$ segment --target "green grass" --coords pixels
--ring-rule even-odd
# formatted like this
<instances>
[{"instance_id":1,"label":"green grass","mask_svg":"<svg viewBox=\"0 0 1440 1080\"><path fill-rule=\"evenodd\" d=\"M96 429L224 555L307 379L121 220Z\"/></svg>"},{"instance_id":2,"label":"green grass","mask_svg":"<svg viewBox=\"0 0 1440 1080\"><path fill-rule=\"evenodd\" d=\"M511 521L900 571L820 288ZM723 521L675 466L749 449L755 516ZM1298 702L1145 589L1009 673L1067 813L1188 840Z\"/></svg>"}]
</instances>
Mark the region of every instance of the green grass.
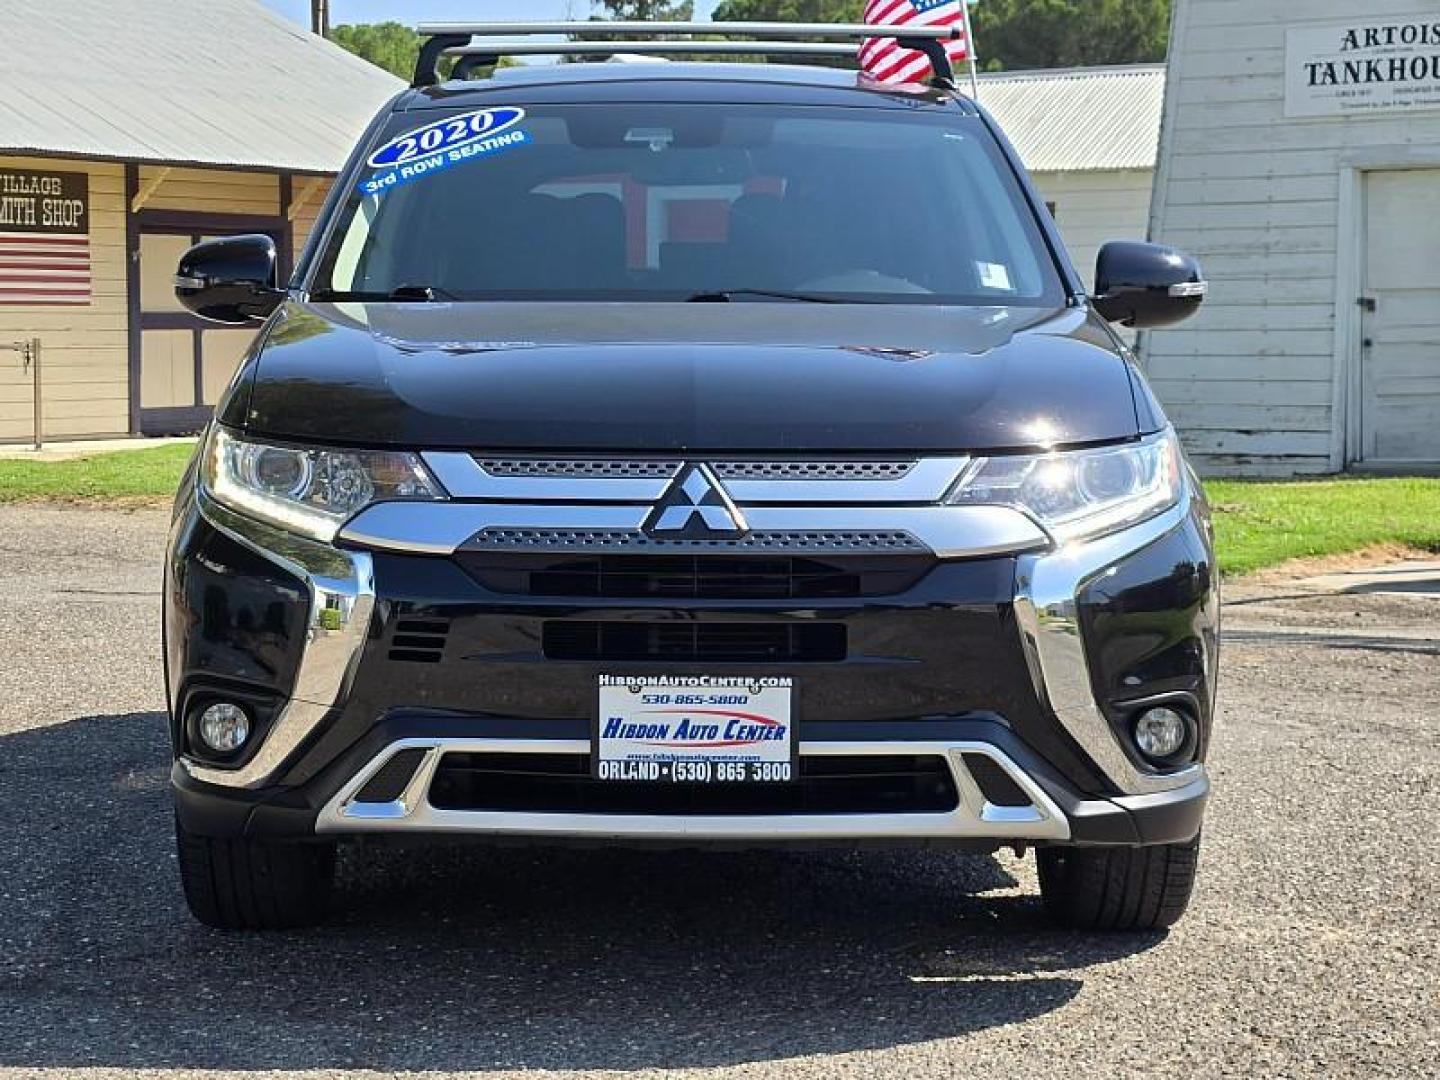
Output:
<instances>
[{"instance_id":1,"label":"green grass","mask_svg":"<svg viewBox=\"0 0 1440 1080\"><path fill-rule=\"evenodd\" d=\"M185 467L194 452L191 444L174 444L140 450L109 453L86 458L55 462L0 460L0 503L27 501L99 502L123 503L160 502L173 496Z\"/></svg>"},{"instance_id":2,"label":"green grass","mask_svg":"<svg viewBox=\"0 0 1440 1080\"><path fill-rule=\"evenodd\" d=\"M1386 543L1440 552L1440 479L1348 479L1282 482L1212 481L1206 485L1216 512L1217 547L1221 569L1228 574L1247 573L1299 557L1343 554ZM191 445L171 445L52 463L0 460L0 502L53 501L80 503L142 503L169 500L193 451Z\"/></svg>"},{"instance_id":3,"label":"green grass","mask_svg":"<svg viewBox=\"0 0 1440 1080\"><path fill-rule=\"evenodd\" d=\"M1440 479L1426 478L1345 479L1273 482L1211 481L1205 484L1215 510L1217 552L1222 572L1241 575L1298 557L1340 555L1384 543L1440 552Z\"/></svg>"}]
</instances>

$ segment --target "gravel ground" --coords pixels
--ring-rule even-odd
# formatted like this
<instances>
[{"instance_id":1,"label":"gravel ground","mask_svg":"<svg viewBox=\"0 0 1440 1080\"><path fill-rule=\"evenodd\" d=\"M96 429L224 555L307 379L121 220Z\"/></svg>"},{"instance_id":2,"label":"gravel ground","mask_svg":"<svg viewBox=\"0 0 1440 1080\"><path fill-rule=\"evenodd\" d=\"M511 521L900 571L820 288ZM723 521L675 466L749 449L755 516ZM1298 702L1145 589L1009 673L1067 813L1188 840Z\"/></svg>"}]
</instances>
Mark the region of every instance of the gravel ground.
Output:
<instances>
[{"instance_id":1,"label":"gravel ground","mask_svg":"<svg viewBox=\"0 0 1440 1080\"><path fill-rule=\"evenodd\" d=\"M1434 857L1440 825L1440 598L1318 596L1279 580L1232 590L1224 698L1200 888L1190 914L1170 935L1069 937L1044 926L1031 861L934 853L692 854L434 848L408 857L389 847L357 850L342 862L341 910L332 926L300 935L232 937L190 922L176 884L170 834L156 620L165 513L0 508L0 811L0 1075L380 1074L610 1072L640 1075L666 1068L737 1077L1261 1075L1432 1075L1440 1049L1440 877Z\"/></svg>"}]
</instances>

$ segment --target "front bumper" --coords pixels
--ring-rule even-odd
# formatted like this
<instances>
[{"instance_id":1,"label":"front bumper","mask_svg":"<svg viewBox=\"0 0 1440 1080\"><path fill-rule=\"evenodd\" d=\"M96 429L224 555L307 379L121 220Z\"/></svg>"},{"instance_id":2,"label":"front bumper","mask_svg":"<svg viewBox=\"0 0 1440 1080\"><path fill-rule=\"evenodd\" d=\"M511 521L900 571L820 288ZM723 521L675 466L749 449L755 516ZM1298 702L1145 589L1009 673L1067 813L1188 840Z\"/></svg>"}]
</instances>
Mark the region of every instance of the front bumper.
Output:
<instances>
[{"instance_id":1,"label":"front bumper","mask_svg":"<svg viewBox=\"0 0 1440 1080\"><path fill-rule=\"evenodd\" d=\"M988 848L1011 843L1128 846L1183 842L1197 835L1211 786L1203 771L1180 788L1146 795L1089 796L1082 794L1000 723L988 720L947 721L918 731L916 724L816 725L800 748L801 758L894 754L898 750L941 757L956 779L960 802L946 813L733 815L494 812L438 809L426 797L442 754L475 751L563 755L588 751L586 739L517 739L512 725L403 715L392 717L310 783L298 787L249 790L216 787L197 780L191 769L177 762L171 778L176 809L188 832L206 835L303 839L319 835L439 835L681 845L707 843L755 845L839 842L934 842ZM980 755L999 764L1032 802L1024 806L993 804L970 772L969 755ZM387 802L366 802L357 796L387 762L410 748L423 752L421 764Z\"/></svg>"},{"instance_id":2,"label":"front bumper","mask_svg":"<svg viewBox=\"0 0 1440 1080\"><path fill-rule=\"evenodd\" d=\"M1216 598L1204 506L1195 498L1148 522L1089 545L938 562L917 583L892 596L794 602L565 601L491 593L447 557L336 548L294 538L229 512L196 492L181 500L167 573L167 631L177 807L189 830L207 835L430 834L669 842L928 840L974 843L1150 844L1188 840L1197 833L1209 787L1203 764L1214 697ZM821 620L845 627L850 649L843 660L795 665L745 664L744 672L797 675L800 759L878 759L900 754L942 763L955 793L952 807L858 812L662 813L435 806L429 791L442 760L474 752L573 756L588 753L591 700L598 672L655 671L655 664L546 659L539 646L546 624L651 619L658 616L703 623L761 619L796 626ZM1157 700L1181 701L1200 727L1198 761L1169 773L1150 769L1130 748L1123 729L1133 709ZM262 727L248 758L216 764L195 753L186 720L200 702L228 694L248 695ZM419 621L445 625L444 663L408 663L399 635ZM374 776L407 749L418 763L398 790L377 803L361 796ZM976 772L978 756L1009 778L1008 797L993 802L994 770Z\"/></svg>"}]
</instances>

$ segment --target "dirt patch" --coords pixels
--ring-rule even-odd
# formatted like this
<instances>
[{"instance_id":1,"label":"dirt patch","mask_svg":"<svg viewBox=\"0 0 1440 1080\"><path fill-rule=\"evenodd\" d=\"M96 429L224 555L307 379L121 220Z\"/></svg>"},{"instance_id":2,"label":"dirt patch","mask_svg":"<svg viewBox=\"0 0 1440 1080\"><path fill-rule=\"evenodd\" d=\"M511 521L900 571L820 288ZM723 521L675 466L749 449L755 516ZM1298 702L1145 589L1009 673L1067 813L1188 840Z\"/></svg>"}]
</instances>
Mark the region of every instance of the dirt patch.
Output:
<instances>
[{"instance_id":1,"label":"dirt patch","mask_svg":"<svg viewBox=\"0 0 1440 1080\"><path fill-rule=\"evenodd\" d=\"M1355 551L1330 555L1301 557L1246 574L1233 576L1233 582L1247 586L1259 586L1357 570L1368 569L1395 563L1433 558L1434 552L1404 544L1376 544Z\"/></svg>"},{"instance_id":2,"label":"dirt patch","mask_svg":"<svg viewBox=\"0 0 1440 1080\"><path fill-rule=\"evenodd\" d=\"M159 496L73 497L39 496L10 499L0 499L0 506L21 509L48 509L110 511L143 511L169 508L173 503L174 495Z\"/></svg>"}]
</instances>

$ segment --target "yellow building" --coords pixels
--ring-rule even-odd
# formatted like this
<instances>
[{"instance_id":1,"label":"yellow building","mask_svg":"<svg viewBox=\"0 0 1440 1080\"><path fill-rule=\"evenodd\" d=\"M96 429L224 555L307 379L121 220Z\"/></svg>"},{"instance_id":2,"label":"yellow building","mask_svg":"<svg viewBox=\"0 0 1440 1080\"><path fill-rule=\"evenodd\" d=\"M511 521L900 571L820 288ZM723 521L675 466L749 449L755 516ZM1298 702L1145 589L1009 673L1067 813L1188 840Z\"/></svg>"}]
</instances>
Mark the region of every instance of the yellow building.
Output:
<instances>
[{"instance_id":1,"label":"yellow building","mask_svg":"<svg viewBox=\"0 0 1440 1080\"><path fill-rule=\"evenodd\" d=\"M287 265L304 243L337 169L375 111L402 86L399 80L271 13L255 0L49 0L44 4L0 5L0 39L6 43L0 71L0 343L39 341L43 435L50 439L193 431L203 423L253 332L208 326L182 310L174 299L171 281L180 252L203 237L258 232L274 236ZM0 349L0 444L33 439L35 368L24 351ZM104 41L104 50L75 60L74 43Z\"/></svg>"}]
</instances>

